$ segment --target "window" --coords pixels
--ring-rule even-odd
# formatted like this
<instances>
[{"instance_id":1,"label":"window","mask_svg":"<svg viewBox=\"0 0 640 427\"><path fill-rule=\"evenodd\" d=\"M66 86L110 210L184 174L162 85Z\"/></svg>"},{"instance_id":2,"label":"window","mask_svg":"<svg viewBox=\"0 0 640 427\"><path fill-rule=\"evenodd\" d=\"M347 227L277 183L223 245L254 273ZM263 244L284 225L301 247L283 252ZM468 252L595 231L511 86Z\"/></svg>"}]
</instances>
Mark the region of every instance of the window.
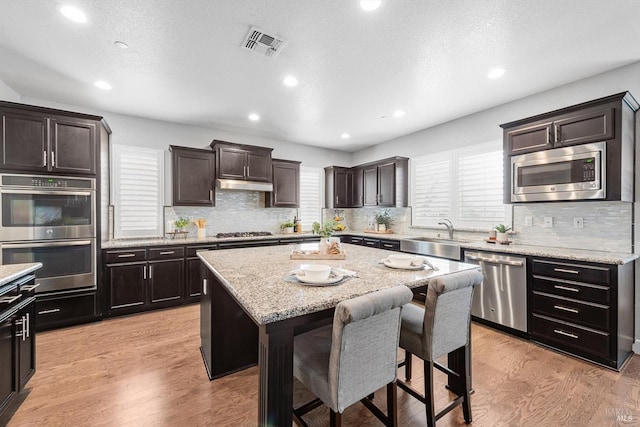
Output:
<instances>
[{"instance_id":1,"label":"window","mask_svg":"<svg viewBox=\"0 0 640 427\"><path fill-rule=\"evenodd\" d=\"M321 200L322 190L321 186L322 168L304 166L300 165L300 206L298 212L299 219L301 220L303 229L310 230L313 222L321 222Z\"/></svg>"},{"instance_id":2,"label":"window","mask_svg":"<svg viewBox=\"0 0 640 427\"><path fill-rule=\"evenodd\" d=\"M503 158L501 141L411 159L412 198L412 226L435 226L445 218L449 218L457 228L487 228L499 223L511 223L511 209L503 204Z\"/></svg>"},{"instance_id":3,"label":"window","mask_svg":"<svg viewBox=\"0 0 640 427\"><path fill-rule=\"evenodd\" d=\"M163 150L113 144L112 149L112 171L111 200L114 207L114 238L133 237L162 237L163 233L163 223L162 225L164 154Z\"/></svg>"}]
</instances>

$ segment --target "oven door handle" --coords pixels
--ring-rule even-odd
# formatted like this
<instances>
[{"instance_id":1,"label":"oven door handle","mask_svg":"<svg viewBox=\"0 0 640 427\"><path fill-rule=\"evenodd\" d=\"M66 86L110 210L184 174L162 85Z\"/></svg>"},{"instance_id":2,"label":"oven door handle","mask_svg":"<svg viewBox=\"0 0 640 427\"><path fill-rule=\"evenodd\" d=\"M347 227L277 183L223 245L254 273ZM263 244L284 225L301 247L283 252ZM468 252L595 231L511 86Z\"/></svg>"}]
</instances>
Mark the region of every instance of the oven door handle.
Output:
<instances>
[{"instance_id":1,"label":"oven door handle","mask_svg":"<svg viewBox=\"0 0 640 427\"><path fill-rule=\"evenodd\" d=\"M43 247L66 246L81 246L93 244L91 240L83 240L79 241L75 240L74 241L64 242L57 242L35 243L26 243L6 244L4 243L0 244L0 248L5 249L13 249L31 247Z\"/></svg>"},{"instance_id":2,"label":"oven door handle","mask_svg":"<svg viewBox=\"0 0 640 427\"><path fill-rule=\"evenodd\" d=\"M76 196L91 196L93 192L89 191L71 191L49 190L34 190L26 189L22 190L8 189L1 189L0 194L11 194L34 195L53 195Z\"/></svg>"}]
</instances>

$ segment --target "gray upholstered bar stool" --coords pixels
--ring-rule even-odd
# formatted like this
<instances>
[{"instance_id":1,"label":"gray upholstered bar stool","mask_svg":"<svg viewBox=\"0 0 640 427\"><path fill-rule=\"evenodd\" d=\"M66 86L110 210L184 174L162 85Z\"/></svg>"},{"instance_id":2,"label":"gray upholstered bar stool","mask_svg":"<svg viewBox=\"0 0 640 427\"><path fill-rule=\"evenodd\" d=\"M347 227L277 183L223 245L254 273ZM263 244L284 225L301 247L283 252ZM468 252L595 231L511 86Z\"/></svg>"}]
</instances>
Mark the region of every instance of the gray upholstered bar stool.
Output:
<instances>
[{"instance_id":1,"label":"gray upholstered bar stool","mask_svg":"<svg viewBox=\"0 0 640 427\"><path fill-rule=\"evenodd\" d=\"M480 271L470 270L436 278L429 282L424 308L411 303L403 309L401 326L400 347L405 350L405 360L400 366L405 365L405 376L407 381L411 380L411 356L415 355L424 360L424 381L425 397L408 386L405 382L398 380L398 386L425 404L428 427L434 427L437 420L461 403L466 423L472 420L469 394L471 388L469 347L471 306L474 286L482 282L483 276ZM452 377L456 377L459 390L453 390L458 396L452 402L439 412L435 413L433 390L433 367L435 367ZM440 356L447 355L457 350L460 369L456 372L436 362Z\"/></svg>"},{"instance_id":2,"label":"gray upholstered bar stool","mask_svg":"<svg viewBox=\"0 0 640 427\"><path fill-rule=\"evenodd\" d=\"M388 426L397 426L396 397L397 350L402 307L411 301L413 294L406 286L396 286L341 302L336 307L332 324L297 336L294 341L294 376L319 398L294 410L294 419L299 425L307 426L301 416L324 403L330 408L330 425L339 427L341 420L341 414L347 407L360 400L380 419ZM387 400L388 412L387 416L366 397L385 385L387 386Z\"/></svg>"}]
</instances>

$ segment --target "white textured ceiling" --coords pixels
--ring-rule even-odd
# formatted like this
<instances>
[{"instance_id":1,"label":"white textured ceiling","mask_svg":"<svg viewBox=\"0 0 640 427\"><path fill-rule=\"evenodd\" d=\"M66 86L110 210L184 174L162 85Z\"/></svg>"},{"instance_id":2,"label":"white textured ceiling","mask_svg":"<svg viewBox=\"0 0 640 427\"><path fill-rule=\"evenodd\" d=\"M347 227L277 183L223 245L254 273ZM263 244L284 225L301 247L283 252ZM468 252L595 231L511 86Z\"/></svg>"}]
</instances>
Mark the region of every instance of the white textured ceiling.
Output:
<instances>
[{"instance_id":1,"label":"white textured ceiling","mask_svg":"<svg viewBox=\"0 0 640 427\"><path fill-rule=\"evenodd\" d=\"M76 24L63 17L56 8L63 0L0 0L0 79L21 95L125 114L251 133L278 139L348 151L353 151L522 97L640 60L640 0L385 0L375 12L364 12L355 0L68 0L88 14L88 24ZM263 57L239 47L251 24L281 36L289 42L276 58ZM507 68L507 75L495 81L485 78L489 69L497 64ZM109 81L114 89L106 93L92 86L99 78ZM285 87L281 80L291 72L300 82L296 88ZM250 111L259 113L263 119L256 123L246 120ZM119 50L112 44L118 39L129 44L130 50ZM407 112L400 120L391 116L397 108ZM347 142L339 137L344 131L353 135Z\"/></svg>"}]
</instances>

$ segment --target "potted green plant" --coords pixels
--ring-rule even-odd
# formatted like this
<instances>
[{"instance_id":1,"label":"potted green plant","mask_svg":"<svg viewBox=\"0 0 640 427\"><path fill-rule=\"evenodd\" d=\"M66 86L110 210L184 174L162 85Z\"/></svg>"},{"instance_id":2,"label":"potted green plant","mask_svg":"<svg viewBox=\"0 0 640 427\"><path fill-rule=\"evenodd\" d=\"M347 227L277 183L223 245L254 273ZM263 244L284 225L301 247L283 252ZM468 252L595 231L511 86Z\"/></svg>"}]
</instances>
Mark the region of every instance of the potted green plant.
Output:
<instances>
[{"instance_id":1,"label":"potted green plant","mask_svg":"<svg viewBox=\"0 0 640 427\"><path fill-rule=\"evenodd\" d=\"M312 231L314 235L319 235L321 238L319 244L319 251L323 254L327 253L329 242L337 224L336 220L330 219L332 220L326 220L322 225L318 222L314 222L312 225Z\"/></svg>"},{"instance_id":2,"label":"potted green plant","mask_svg":"<svg viewBox=\"0 0 640 427\"><path fill-rule=\"evenodd\" d=\"M178 232L179 231L185 231L184 229L187 227L190 221L187 219L182 217L174 221L174 224Z\"/></svg>"},{"instance_id":3,"label":"potted green plant","mask_svg":"<svg viewBox=\"0 0 640 427\"><path fill-rule=\"evenodd\" d=\"M285 234L293 233L293 231L295 226L295 222L291 221L292 220L287 220L287 221L281 224L281 228Z\"/></svg>"},{"instance_id":4,"label":"potted green plant","mask_svg":"<svg viewBox=\"0 0 640 427\"><path fill-rule=\"evenodd\" d=\"M512 229L511 228L510 226L506 226L503 224L499 224L494 227L497 233L496 236L496 240L499 242L506 242L508 241L508 237L507 232Z\"/></svg>"},{"instance_id":5,"label":"potted green plant","mask_svg":"<svg viewBox=\"0 0 640 427\"><path fill-rule=\"evenodd\" d=\"M377 226L377 231L383 232L391 229L391 224L393 223L393 219L391 216L389 209L384 209L375 213L375 219Z\"/></svg>"}]
</instances>

